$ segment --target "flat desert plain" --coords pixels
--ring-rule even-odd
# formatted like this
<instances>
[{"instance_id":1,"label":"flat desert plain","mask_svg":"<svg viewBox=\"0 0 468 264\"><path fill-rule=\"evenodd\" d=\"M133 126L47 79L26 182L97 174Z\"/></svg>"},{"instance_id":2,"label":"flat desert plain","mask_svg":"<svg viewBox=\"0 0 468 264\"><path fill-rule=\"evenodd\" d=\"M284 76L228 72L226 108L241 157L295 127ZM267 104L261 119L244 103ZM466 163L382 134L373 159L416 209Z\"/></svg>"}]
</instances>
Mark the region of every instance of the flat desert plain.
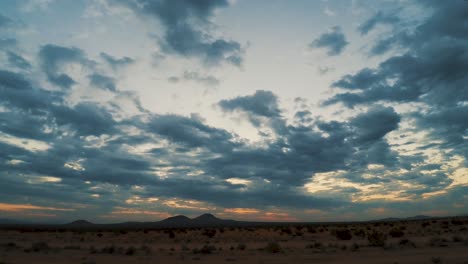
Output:
<instances>
[{"instance_id":1,"label":"flat desert plain","mask_svg":"<svg viewBox=\"0 0 468 264\"><path fill-rule=\"evenodd\" d=\"M468 216L455 218L431 219L412 221L398 221L355 223L313 224L286 224L274 226L239 227L195 228L150 229L118 229L86 230L86 228L60 229L6 228L0 230L0 263L110 263L114 264L123 263L262 263L266 264L281 263L406 263L468 263Z\"/></svg>"}]
</instances>

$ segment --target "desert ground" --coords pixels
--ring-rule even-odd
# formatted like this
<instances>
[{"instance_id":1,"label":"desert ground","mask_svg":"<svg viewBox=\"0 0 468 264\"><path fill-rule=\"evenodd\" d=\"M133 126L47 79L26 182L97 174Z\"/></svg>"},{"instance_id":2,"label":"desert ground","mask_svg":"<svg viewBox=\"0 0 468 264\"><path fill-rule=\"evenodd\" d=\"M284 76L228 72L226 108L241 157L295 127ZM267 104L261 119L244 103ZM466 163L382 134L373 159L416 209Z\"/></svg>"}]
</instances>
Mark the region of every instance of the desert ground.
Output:
<instances>
[{"instance_id":1,"label":"desert ground","mask_svg":"<svg viewBox=\"0 0 468 264\"><path fill-rule=\"evenodd\" d=\"M150 229L128 230L121 229L109 230L62 229L4 228L0 231L0 263L79 263L83 264L100 263L261 263L269 264L278 263L401 263L468 263L468 216L455 218L431 219L412 221L399 221L356 223L312 224L287 224L276 226Z\"/></svg>"}]
</instances>

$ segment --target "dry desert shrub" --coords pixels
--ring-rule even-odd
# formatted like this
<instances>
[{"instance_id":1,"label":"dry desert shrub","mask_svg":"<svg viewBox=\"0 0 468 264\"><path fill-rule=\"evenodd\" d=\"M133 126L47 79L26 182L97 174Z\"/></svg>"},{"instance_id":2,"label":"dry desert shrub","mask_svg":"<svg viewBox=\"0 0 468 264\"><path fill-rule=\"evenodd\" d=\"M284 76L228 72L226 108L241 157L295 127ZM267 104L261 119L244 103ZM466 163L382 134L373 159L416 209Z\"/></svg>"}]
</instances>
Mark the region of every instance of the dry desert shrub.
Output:
<instances>
[{"instance_id":1,"label":"dry desert shrub","mask_svg":"<svg viewBox=\"0 0 468 264\"><path fill-rule=\"evenodd\" d=\"M334 231L336 238L340 240L351 240L352 236L351 231L348 229L339 229Z\"/></svg>"},{"instance_id":2,"label":"dry desert shrub","mask_svg":"<svg viewBox=\"0 0 468 264\"><path fill-rule=\"evenodd\" d=\"M387 237L385 233L374 230L374 231L368 234L368 238L369 246L376 247L381 247L385 246L385 243L387 239Z\"/></svg>"},{"instance_id":3,"label":"dry desert shrub","mask_svg":"<svg viewBox=\"0 0 468 264\"><path fill-rule=\"evenodd\" d=\"M32 243L30 250L31 251L35 252L48 251L51 249L47 243L45 242L34 242L36 243Z\"/></svg>"},{"instance_id":4,"label":"dry desert shrub","mask_svg":"<svg viewBox=\"0 0 468 264\"><path fill-rule=\"evenodd\" d=\"M401 241L400 239L399 246L402 248L416 248L416 247L415 243L411 241L408 239L402 239Z\"/></svg>"},{"instance_id":5,"label":"dry desert shrub","mask_svg":"<svg viewBox=\"0 0 468 264\"><path fill-rule=\"evenodd\" d=\"M242 251L246 249L246 245L241 243L242 244L238 244L237 246L237 250L241 250Z\"/></svg>"},{"instance_id":6,"label":"dry desert shrub","mask_svg":"<svg viewBox=\"0 0 468 264\"><path fill-rule=\"evenodd\" d=\"M266 251L272 253L277 253L282 252L282 248L280 247L279 243L275 242L269 242L265 248L263 249Z\"/></svg>"},{"instance_id":7,"label":"dry desert shrub","mask_svg":"<svg viewBox=\"0 0 468 264\"><path fill-rule=\"evenodd\" d=\"M136 253L136 249L134 247L130 246L125 252L125 255L134 255Z\"/></svg>"},{"instance_id":8,"label":"dry desert shrub","mask_svg":"<svg viewBox=\"0 0 468 264\"><path fill-rule=\"evenodd\" d=\"M193 249L192 253L193 252L195 254L209 254L213 253L216 249L216 247L211 245L205 245L200 249L196 249L198 248Z\"/></svg>"},{"instance_id":9,"label":"dry desert shrub","mask_svg":"<svg viewBox=\"0 0 468 264\"><path fill-rule=\"evenodd\" d=\"M389 231L389 235L394 238L399 238L404 236L404 233L401 229L397 228L393 228Z\"/></svg>"},{"instance_id":10,"label":"dry desert shrub","mask_svg":"<svg viewBox=\"0 0 468 264\"><path fill-rule=\"evenodd\" d=\"M434 237L430 239L429 244L432 247L446 247L448 246L447 239L440 237Z\"/></svg>"}]
</instances>

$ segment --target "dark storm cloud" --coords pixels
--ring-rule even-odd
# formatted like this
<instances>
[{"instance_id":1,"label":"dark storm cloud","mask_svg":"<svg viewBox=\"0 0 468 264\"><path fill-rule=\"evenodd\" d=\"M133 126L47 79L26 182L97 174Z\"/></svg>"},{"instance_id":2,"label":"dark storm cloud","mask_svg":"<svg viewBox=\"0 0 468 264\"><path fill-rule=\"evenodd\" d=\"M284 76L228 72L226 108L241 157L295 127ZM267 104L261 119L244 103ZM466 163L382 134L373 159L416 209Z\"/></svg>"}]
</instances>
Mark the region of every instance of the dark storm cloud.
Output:
<instances>
[{"instance_id":1,"label":"dark storm cloud","mask_svg":"<svg viewBox=\"0 0 468 264\"><path fill-rule=\"evenodd\" d=\"M103 58L114 70L119 68L127 66L132 64L136 61L130 57L116 58L106 53L100 53L101 58Z\"/></svg>"},{"instance_id":2,"label":"dark storm cloud","mask_svg":"<svg viewBox=\"0 0 468 264\"><path fill-rule=\"evenodd\" d=\"M25 59L21 56L13 52L8 51L7 54L7 58L9 63L13 66L21 69L26 70L31 68L31 64Z\"/></svg>"},{"instance_id":3,"label":"dark storm cloud","mask_svg":"<svg viewBox=\"0 0 468 264\"><path fill-rule=\"evenodd\" d=\"M43 46L42 46L39 52L39 57L41 64L42 69L46 74L49 81L54 84L63 88L69 88L76 83L71 77L62 71L63 67L64 67L68 64L73 63L87 64L91 63L86 59L84 52L80 49L72 47L70 48L48 44Z\"/></svg>"},{"instance_id":4,"label":"dark storm cloud","mask_svg":"<svg viewBox=\"0 0 468 264\"><path fill-rule=\"evenodd\" d=\"M455 148L466 157L467 147L463 140L467 130L467 122L460 117L467 112L466 102L468 98L468 76L465 72L468 68L468 38L466 34L468 19L466 15L468 11L468 5L462 2L452 1L448 2L432 1L421 1L421 5L431 7L432 15L427 17L421 24L417 25L411 34L396 35L389 38L401 38L395 41L400 45L404 43L403 54L390 57L373 69L366 68L353 75L347 75L333 84L336 87L347 90L355 90L351 92L339 93L324 103L329 104L341 102L347 106L352 107L356 105L367 104L383 101L399 103L410 102L419 102L428 106L430 111L414 113L408 117L413 118L420 129L429 130L431 138L435 140L443 139L445 146Z\"/></svg>"},{"instance_id":5,"label":"dark storm cloud","mask_svg":"<svg viewBox=\"0 0 468 264\"><path fill-rule=\"evenodd\" d=\"M89 80L90 80L90 84L94 86L102 89L107 90L114 92L116 91L116 88L115 79L107 76L96 73L93 74L88 76Z\"/></svg>"},{"instance_id":6,"label":"dark storm cloud","mask_svg":"<svg viewBox=\"0 0 468 264\"><path fill-rule=\"evenodd\" d=\"M341 54L345 47L350 43L346 41L345 35L342 32L341 28L337 26L333 27L331 32L324 33L308 45L311 48L326 48L328 56L335 56Z\"/></svg>"},{"instance_id":7,"label":"dark storm cloud","mask_svg":"<svg viewBox=\"0 0 468 264\"><path fill-rule=\"evenodd\" d=\"M191 0L115 0L111 2L122 4L134 10L137 14L158 19L164 26L165 32L160 44L166 53L173 53L187 57L199 57L208 65L212 64L216 65L222 62L226 62L238 66L242 65L242 47L238 42L216 37L209 31L210 19L216 9L227 7L230 3L226 0L205 0L201 1Z\"/></svg>"}]
</instances>

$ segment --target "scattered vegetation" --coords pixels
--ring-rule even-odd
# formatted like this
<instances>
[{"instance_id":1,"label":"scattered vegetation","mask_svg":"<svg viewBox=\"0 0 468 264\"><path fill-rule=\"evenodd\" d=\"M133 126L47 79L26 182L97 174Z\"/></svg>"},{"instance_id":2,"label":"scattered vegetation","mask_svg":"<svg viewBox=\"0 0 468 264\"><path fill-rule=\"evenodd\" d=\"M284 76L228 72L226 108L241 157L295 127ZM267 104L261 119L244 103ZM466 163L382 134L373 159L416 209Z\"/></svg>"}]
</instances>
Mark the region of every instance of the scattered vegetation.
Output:
<instances>
[{"instance_id":1,"label":"scattered vegetation","mask_svg":"<svg viewBox=\"0 0 468 264\"><path fill-rule=\"evenodd\" d=\"M237 246L237 250L241 250L242 251L246 249L246 245L241 243L242 244L238 244Z\"/></svg>"},{"instance_id":2,"label":"scattered vegetation","mask_svg":"<svg viewBox=\"0 0 468 264\"><path fill-rule=\"evenodd\" d=\"M214 229L207 229L201 234L208 237L209 238L213 238L216 234L216 230Z\"/></svg>"},{"instance_id":3,"label":"scattered vegetation","mask_svg":"<svg viewBox=\"0 0 468 264\"><path fill-rule=\"evenodd\" d=\"M356 229L358 230L354 230L353 234L358 237L363 238L366 236L365 230L361 229Z\"/></svg>"},{"instance_id":4,"label":"scattered vegetation","mask_svg":"<svg viewBox=\"0 0 468 264\"><path fill-rule=\"evenodd\" d=\"M415 243L411 241L408 239L402 239L401 241L400 239L399 245L400 247L405 248L416 248L416 247Z\"/></svg>"},{"instance_id":5,"label":"scattered vegetation","mask_svg":"<svg viewBox=\"0 0 468 264\"><path fill-rule=\"evenodd\" d=\"M446 247L448 246L447 239L440 237L434 237L430 239L429 244L432 247Z\"/></svg>"},{"instance_id":6,"label":"scattered vegetation","mask_svg":"<svg viewBox=\"0 0 468 264\"><path fill-rule=\"evenodd\" d=\"M357 243L353 243L350 248L350 250L354 252L358 251L360 247L359 246Z\"/></svg>"},{"instance_id":7,"label":"scattered vegetation","mask_svg":"<svg viewBox=\"0 0 468 264\"><path fill-rule=\"evenodd\" d=\"M348 229L338 229L340 230L335 230L335 235L337 239L342 240L351 240L352 236L351 231Z\"/></svg>"},{"instance_id":8,"label":"scattered vegetation","mask_svg":"<svg viewBox=\"0 0 468 264\"><path fill-rule=\"evenodd\" d=\"M216 247L211 245L205 245L200 249L196 249L198 248L193 249L192 253L193 252L195 254L209 254L213 253L216 249Z\"/></svg>"},{"instance_id":9,"label":"scattered vegetation","mask_svg":"<svg viewBox=\"0 0 468 264\"><path fill-rule=\"evenodd\" d=\"M385 246L385 243L387 239L387 237L385 233L374 230L374 231L368 234L368 238L369 246L376 247L381 247Z\"/></svg>"},{"instance_id":10,"label":"scattered vegetation","mask_svg":"<svg viewBox=\"0 0 468 264\"><path fill-rule=\"evenodd\" d=\"M47 243L45 242L34 242L36 243L32 243L30 250L31 251L36 252L40 252L49 251L51 249Z\"/></svg>"},{"instance_id":11,"label":"scattered vegetation","mask_svg":"<svg viewBox=\"0 0 468 264\"><path fill-rule=\"evenodd\" d=\"M136 251L137 250L133 247L129 247L125 252L125 255L134 255Z\"/></svg>"},{"instance_id":12,"label":"scattered vegetation","mask_svg":"<svg viewBox=\"0 0 468 264\"><path fill-rule=\"evenodd\" d=\"M273 253L277 253L282 252L282 248L280 247L279 243L275 242L269 242L265 248L263 249L267 252Z\"/></svg>"},{"instance_id":13,"label":"scattered vegetation","mask_svg":"<svg viewBox=\"0 0 468 264\"><path fill-rule=\"evenodd\" d=\"M389 235L394 238L398 238L403 237L405 233L400 229L398 228L393 228L389 231Z\"/></svg>"}]
</instances>

